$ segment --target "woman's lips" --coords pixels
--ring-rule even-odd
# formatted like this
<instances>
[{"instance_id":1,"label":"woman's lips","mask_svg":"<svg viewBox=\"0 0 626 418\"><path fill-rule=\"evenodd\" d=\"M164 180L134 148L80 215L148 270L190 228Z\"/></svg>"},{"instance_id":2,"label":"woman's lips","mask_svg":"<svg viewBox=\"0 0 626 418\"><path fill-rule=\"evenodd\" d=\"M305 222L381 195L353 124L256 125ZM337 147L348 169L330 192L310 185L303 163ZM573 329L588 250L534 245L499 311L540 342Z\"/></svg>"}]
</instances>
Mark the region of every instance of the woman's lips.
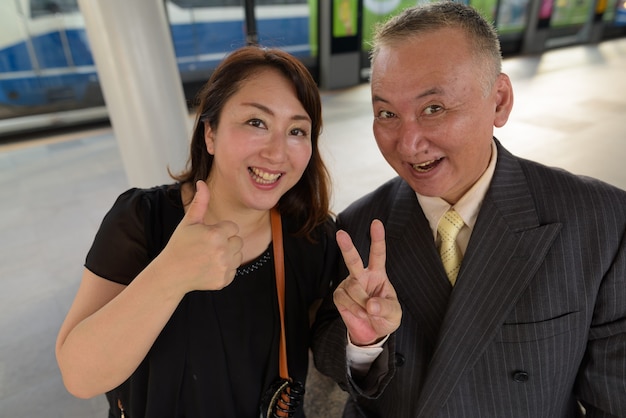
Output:
<instances>
[{"instance_id":1,"label":"woman's lips","mask_svg":"<svg viewBox=\"0 0 626 418\"><path fill-rule=\"evenodd\" d=\"M276 182L282 175L282 173L271 173L267 172L255 167L249 167L248 169L254 181L260 184L272 184Z\"/></svg>"}]
</instances>

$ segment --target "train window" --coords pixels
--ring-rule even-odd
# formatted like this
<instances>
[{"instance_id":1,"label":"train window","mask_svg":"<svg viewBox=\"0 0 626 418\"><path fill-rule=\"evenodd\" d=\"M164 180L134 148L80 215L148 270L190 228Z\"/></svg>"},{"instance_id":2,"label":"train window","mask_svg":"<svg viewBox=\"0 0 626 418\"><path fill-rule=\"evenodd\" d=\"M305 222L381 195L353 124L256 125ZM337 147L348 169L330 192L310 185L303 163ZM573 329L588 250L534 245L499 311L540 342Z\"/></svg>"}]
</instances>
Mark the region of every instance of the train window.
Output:
<instances>
[{"instance_id":1,"label":"train window","mask_svg":"<svg viewBox=\"0 0 626 418\"><path fill-rule=\"evenodd\" d=\"M235 6L242 7L244 0L169 0L174 4L182 8L193 8L216 7L230 7Z\"/></svg>"},{"instance_id":2,"label":"train window","mask_svg":"<svg viewBox=\"0 0 626 418\"><path fill-rule=\"evenodd\" d=\"M220 7L232 7L236 6L243 7L245 0L169 0L174 4L182 8ZM308 0L255 0L255 5L259 6L270 5L301 4L307 4Z\"/></svg>"},{"instance_id":3,"label":"train window","mask_svg":"<svg viewBox=\"0 0 626 418\"><path fill-rule=\"evenodd\" d=\"M288 4L307 4L307 0L256 0L255 4L258 5L274 5L281 4L279 5Z\"/></svg>"},{"instance_id":4,"label":"train window","mask_svg":"<svg viewBox=\"0 0 626 418\"><path fill-rule=\"evenodd\" d=\"M35 18L37 17L62 13L78 12L79 8L76 0L30 0L30 7L31 17Z\"/></svg>"}]
</instances>

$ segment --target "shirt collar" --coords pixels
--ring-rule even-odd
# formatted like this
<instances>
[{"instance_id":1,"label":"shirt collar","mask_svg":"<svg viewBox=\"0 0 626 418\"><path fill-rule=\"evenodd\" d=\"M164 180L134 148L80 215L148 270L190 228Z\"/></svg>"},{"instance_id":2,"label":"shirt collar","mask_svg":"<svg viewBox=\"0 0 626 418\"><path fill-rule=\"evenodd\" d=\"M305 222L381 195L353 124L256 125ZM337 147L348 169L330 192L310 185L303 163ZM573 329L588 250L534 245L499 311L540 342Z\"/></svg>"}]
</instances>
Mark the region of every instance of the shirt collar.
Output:
<instances>
[{"instance_id":1,"label":"shirt collar","mask_svg":"<svg viewBox=\"0 0 626 418\"><path fill-rule=\"evenodd\" d=\"M434 239L437 237L437 226L441 217L452 207L458 213L469 228L471 233L475 224L481 204L485 196L494 173L497 159L497 146L493 140L491 158L488 167L482 175L454 206L452 206L440 197L435 197L423 196L417 193L416 194L419 202L432 230Z\"/></svg>"}]
</instances>

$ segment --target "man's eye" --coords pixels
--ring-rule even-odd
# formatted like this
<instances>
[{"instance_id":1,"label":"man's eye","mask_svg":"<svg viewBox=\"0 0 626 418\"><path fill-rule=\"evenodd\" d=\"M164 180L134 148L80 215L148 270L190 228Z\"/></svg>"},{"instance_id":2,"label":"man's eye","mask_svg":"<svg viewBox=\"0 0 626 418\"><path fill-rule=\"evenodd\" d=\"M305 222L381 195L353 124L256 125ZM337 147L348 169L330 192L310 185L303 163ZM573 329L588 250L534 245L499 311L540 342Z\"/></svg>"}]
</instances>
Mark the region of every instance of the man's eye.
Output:
<instances>
[{"instance_id":1,"label":"man's eye","mask_svg":"<svg viewBox=\"0 0 626 418\"><path fill-rule=\"evenodd\" d=\"M424 109L424 114L429 115L435 114L436 113L442 110L442 107L438 105L430 105Z\"/></svg>"},{"instance_id":2,"label":"man's eye","mask_svg":"<svg viewBox=\"0 0 626 418\"><path fill-rule=\"evenodd\" d=\"M395 114L392 112L384 110L380 111L379 111L376 117L379 119L387 119L395 117Z\"/></svg>"}]
</instances>

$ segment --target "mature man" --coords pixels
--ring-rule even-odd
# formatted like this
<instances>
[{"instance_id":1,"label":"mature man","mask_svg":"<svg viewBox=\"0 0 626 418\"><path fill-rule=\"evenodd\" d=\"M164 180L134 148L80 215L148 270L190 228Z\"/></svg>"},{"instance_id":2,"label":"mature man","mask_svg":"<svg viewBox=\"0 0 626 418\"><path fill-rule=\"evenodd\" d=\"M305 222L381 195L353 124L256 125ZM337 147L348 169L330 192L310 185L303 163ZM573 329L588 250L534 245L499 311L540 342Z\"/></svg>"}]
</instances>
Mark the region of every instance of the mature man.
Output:
<instances>
[{"instance_id":1,"label":"mature man","mask_svg":"<svg viewBox=\"0 0 626 418\"><path fill-rule=\"evenodd\" d=\"M399 176L351 205L337 217L345 256L352 241L366 268L348 270L348 279L335 292L336 309L329 302L319 311L314 349L317 368L334 378L351 395L344 416L391 417L534 417L559 418L584 416L593 417L626 417L626 192L591 178L582 177L513 156L493 136L493 129L505 125L513 105L513 90L508 76L502 73L499 40L493 28L474 9L458 3L440 2L409 8L377 29L374 41L371 82L375 137L382 154ZM378 299L377 288L366 288L370 245L386 252L386 273L402 307L402 325L385 340L379 332L369 341L347 332L344 323L368 316L358 312L359 305L371 314L367 298ZM369 235L372 219L383 221L386 247ZM366 297L354 290L362 282Z\"/></svg>"}]
</instances>

